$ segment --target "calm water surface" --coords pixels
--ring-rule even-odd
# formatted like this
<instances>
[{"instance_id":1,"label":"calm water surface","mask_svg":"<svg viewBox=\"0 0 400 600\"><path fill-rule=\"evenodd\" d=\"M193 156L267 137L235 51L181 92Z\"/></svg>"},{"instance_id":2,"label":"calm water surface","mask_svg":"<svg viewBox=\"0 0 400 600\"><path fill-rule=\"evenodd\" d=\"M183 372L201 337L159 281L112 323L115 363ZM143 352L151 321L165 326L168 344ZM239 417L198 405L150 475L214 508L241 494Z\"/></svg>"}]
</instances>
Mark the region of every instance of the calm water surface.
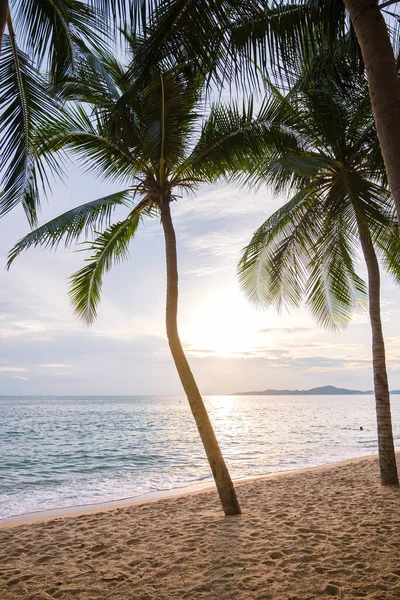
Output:
<instances>
[{"instance_id":1,"label":"calm water surface","mask_svg":"<svg viewBox=\"0 0 400 600\"><path fill-rule=\"evenodd\" d=\"M36 511L117 500L156 491L181 487L212 479L186 399L178 397L126 397L0 397L0 518ZM377 452L374 396L208 396L205 400L232 476L236 479L325 464ZM392 413L396 443L400 446L400 396L392 396Z\"/></svg>"}]
</instances>

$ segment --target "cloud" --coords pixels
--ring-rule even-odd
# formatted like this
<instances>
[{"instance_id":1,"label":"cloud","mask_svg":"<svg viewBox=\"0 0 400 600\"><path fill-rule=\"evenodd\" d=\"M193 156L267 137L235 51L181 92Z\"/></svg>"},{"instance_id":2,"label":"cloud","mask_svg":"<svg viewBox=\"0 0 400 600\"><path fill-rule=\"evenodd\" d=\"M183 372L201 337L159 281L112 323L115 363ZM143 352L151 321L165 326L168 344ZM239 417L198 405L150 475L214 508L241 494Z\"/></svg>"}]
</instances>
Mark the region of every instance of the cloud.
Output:
<instances>
[{"instance_id":1,"label":"cloud","mask_svg":"<svg viewBox=\"0 0 400 600\"><path fill-rule=\"evenodd\" d=\"M11 386L11 375L24 375L28 373L31 384L30 393L39 394L46 386L57 380L57 389L59 394L122 393L150 393L162 392L163 388L158 379L158 375L166 380L174 373L174 368L166 340L155 336L140 336L132 340L115 339L94 334L91 330L83 328L78 332L60 332L51 339L29 337L23 340L13 337L3 341L0 362L0 374L3 378L2 383L2 393L19 393L18 388ZM40 365L56 365L51 367L39 367L38 356L41 360ZM24 361L21 365L21 355Z\"/></svg>"},{"instance_id":2,"label":"cloud","mask_svg":"<svg viewBox=\"0 0 400 600\"><path fill-rule=\"evenodd\" d=\"M48 273L44 273L40 269L28 268L24 265L18 267L11 273L12 277L8 277L0 272L0 337L5 339L14 338L34 339L43 338L51 339L55 333L62 331L75 331L80 327L71 312L66 294L66 287L56 279L51 281ZM26 295L26 287L31 291Z\"/></svg>"},{"instance_id":3,"label":"cloud","mask_svg":"<svg viewBox=\"0 0 400 600\"><path fill-rule=\"evenodd\" d=\"M277 199L269 192L264 187L258 191L250 191L245 189L241 189L228 184L220 184L211 188L200 190L194 195L188 195L174 205L173 210L174 219L179 220L203 220L207 221L224 218L233 218L242 215L247 216L251 214L262 215L265 220L278 206Z\"/></svg>"},{"instance_id":4,"label":"cloud","mask_svg":"<svg viewBox=\"0 0 400 600\"><path fill-rule=\"evenodd\" d=\"M242 250L249 241L253 231L251 229L234 232L223 230L212 231L206 234L197 236L189 235L182 236L186 246L190 250L199 254L206 254L220 258L229 258L234 257L239 259Z\"/></svg>"},{"instance_id":5,"label":"cloud","mask_svg":"<svg viewBox=\"0 0 400 600\"><path fill-rule=\"evenodd\" d=\"M76 366L62 363L49 363L47 364L40 364L39 367L46 368L54 369L57 368L76 368L74 367Z\"/></svg>"},{"instance_id":6,"label":"cloud","mask_svg":"<svg viewBox=\"0 0 400 600\"><path fill-rule=\"evenodd\" d=\"M27 381L28 381L28 377L20 376L12 376L12 379Z\"/></svg>"},{"instance_id":7,"label":"cloud","mask_svg":"<svg viewBox=\"0 0 400 600\"><path fill-rule=\"evenodd\" d=\"M182 273L183 276L187 276L202 277L209 276L219 272L223 272L225 270L224 267L209 266L206 266L186 271Z\"/></svg>"},{"instance_id":8,"label":"cloud","mask_svg":"<svg viewBox=\"0 0 400 600\"><path fill-rule=\"evenodd\" d=\"M306 369L311 371L326 372L338 370L348 370L352 371L363 370L372 370L372 364L370 359L366 358L334 358L322 356L308 356L310 357L292 359L291 364L294 368Z\"/></svg>"},{"instance_id":9,"label":"cloud","mask_svg":"<svg viewBox=\"0 0 400 600\"><path fill-rule=\"evenodd\" d=\"M199 348L194 348L187 344L183 343L183 346L185 350L185 352L189 353L200 354L205 354L210 355L215 353L215 349Z\"/></svg>"},{"instance_id":10,"label":"cloud","mask_svg":"<svg viewBox=\"0 0 400 600\"><path fill-rule=\"evenodd\" d=\"M280 348L276 349L255 347L249 350L227 352L223 355L215 350L192 347L186 344L185 349L188 356L199 360L214 359L230 360L234 361L238 359L244 360L246 364L253 362L263 361L266 367L272 367L278 369L290 369L294 371L321 372L350 371L356 371L371 370L372 366L371 359L367 357L348 357L340 358L317 355L302 356L298 357L293 355L289 350ZM400 360L391 360L390 363L394 367Z\"/></svg>"},{"instance_id":11,"label":"cloud","mask_svg":"<svg viewBox=\"0 0 400 600\"><path fill-rule=\"evenodd\" d=\"M277 327L275 328L266 328L260 329L259 328L258 333L285 333L287 334L304 332L308 331L312 331L312 328L308 327Z\"/></svg>"},{"instance_id":12,"label":"cloud","mask_svg":"<svg viewBox=\"0 0 400 600\"><path fill-rule=\"evenodd\" d=\"M25 336L29 335L34 336L38 334L46 334L50 332L52 328L46 323L42 323L38 321L10 321L0 328L0 337L16 337Z\"/></svg>"}]
</instances>

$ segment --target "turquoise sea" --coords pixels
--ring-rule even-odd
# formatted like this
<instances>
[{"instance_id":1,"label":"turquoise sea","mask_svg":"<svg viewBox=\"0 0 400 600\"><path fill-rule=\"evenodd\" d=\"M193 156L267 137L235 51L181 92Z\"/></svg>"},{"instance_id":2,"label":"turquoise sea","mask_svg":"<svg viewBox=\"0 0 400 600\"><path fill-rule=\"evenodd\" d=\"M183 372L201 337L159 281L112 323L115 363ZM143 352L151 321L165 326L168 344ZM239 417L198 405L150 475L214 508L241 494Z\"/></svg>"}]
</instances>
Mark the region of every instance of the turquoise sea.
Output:
<instances>
[{"instance_id":1,"label":"turquoise sea","mask_svg":"<svg viewBox=\"0 0 400 600\"><path fill-rule=\"evenodd\" d=\"M0 518L47 510L120 500L162 490L181 488L212 480L202 447L186 399L182 397L103 397L66 397L0 397ZM374 396L208 396L205 401L233 478L240 479L331 463L377 452ZM392 412L396 442L400 447L400 396L392 396Z\"/></svg>"}]
</instances>

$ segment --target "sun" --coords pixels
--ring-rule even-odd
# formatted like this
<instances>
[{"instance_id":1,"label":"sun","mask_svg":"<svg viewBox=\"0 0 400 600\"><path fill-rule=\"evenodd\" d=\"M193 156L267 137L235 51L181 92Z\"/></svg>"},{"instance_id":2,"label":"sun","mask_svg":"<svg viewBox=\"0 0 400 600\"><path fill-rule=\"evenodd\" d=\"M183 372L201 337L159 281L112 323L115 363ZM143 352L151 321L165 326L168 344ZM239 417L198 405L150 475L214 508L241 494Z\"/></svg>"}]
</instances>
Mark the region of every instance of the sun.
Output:
<instances>
[{"instance_id":1,"label":"sun","mask_svg":"<svg viewBox=\"0 0 400 600\"><path fill-rule=\"evenodd\" d=\"M253 308L249 304L234 287L223 290L210 297L202 304L194 306L189 317L185 319L182 329L182 337L187 348L190 353L207 354L223 357L238 356L251 351L259 342L258 332L261 322L265 320L260 313Z\"/></svg>"}]
</instances>

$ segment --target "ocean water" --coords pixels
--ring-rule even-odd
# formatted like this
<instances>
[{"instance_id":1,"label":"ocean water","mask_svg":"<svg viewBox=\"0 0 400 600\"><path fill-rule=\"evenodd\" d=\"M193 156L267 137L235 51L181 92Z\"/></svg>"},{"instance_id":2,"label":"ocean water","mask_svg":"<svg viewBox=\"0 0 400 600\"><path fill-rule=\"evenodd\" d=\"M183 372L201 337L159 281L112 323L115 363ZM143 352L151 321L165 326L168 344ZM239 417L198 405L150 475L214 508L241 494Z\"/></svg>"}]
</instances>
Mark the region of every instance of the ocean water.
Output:
<instances>
[{"instance_id":1,"label":"ocean water","mask_svg":"<svg viewBox=\"0 0 400 600\"><path fill-rule=\"evenodd\" d=\"M33 512L121 500L163 490L180 488L213 480L186 399L182 397L104 397L0 397L0 519ZM235 480L331 463L377 452L375 408L373 396L208 396L205 401L230 471ZM400 446L400 396L392 396L392 413L396 443Z\"/></svg>"}]
</instances>

